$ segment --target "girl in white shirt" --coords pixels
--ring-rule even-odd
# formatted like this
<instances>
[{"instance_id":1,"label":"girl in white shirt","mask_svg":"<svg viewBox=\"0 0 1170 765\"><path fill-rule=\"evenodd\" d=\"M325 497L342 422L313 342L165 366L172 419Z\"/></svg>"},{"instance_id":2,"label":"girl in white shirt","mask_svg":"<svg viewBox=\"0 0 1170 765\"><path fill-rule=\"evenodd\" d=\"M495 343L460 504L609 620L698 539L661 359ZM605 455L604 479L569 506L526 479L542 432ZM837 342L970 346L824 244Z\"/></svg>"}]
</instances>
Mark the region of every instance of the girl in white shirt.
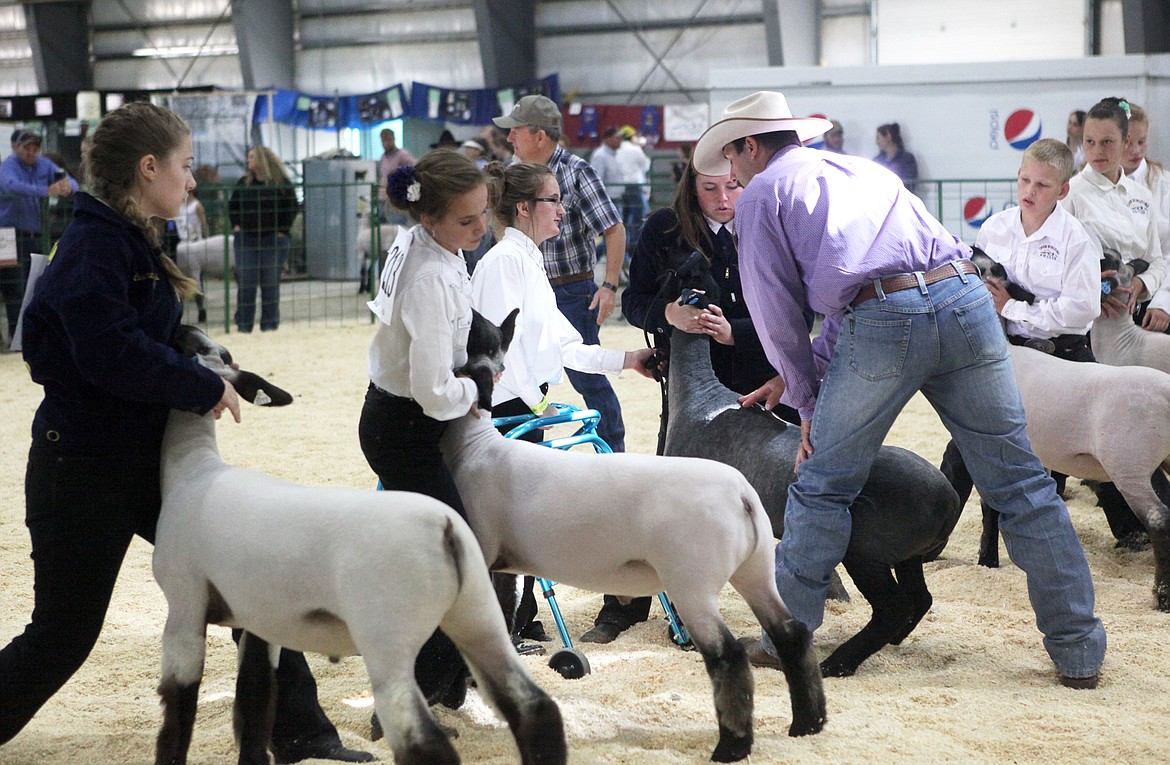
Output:
<instances>
[{"instance_id":1,"label":"girl in white shirt","mask_svg":"<svg viewBox=\"0 0 1170 765\"><path fill-rule=\"evenodd\" d=\"M472 304L486 318L498 324L515 308L520 308L514 336L505 359L505 370L493 393L493 416L505 416L530 413L546 417L556 413L545 395L548 385L561 382L564 367L588 373L616 373L631 368L649 378L653 375L640 363L654 352L650 348L624 352L585 344L581 336L559 310L546 273L540 244L559 233L561 220L565 214L556 177L545 164L520 163L506 168L495 162L485 170L491 179L491 208L499 224L505 228L499 241L477 265L472 280ZM540 440L539 431L534 431L534 440Z\"/></svg>"},{"instance_id":2,"label":"girl in white shirt","mask_svg":"<svg viewBox=\"0 0 1170 765\"><path fill-rule=\"evenodd\" d=\"M379 320L368 354L370 382L359 424L359 439L364 455L385 489L417 492L440 499L466 518L465 510L453 479L443 462L438 443L449 421L474 410L478 391L470 379L456 376L453 370L467 362L466 348L471 321L470 282L462 252L477 247L486 230L487 189L484 177L471 160L457 152L437 151L425 155L416 165L393 171L386 186L390 202L419 223L400 234L387 256L376 299L370 304ZM415 666L416 679L429 704L439 701L454 708L462 704L466 688L466 668L452 642L438 630L421 650Z\"/></svg>"},{"instance_id":3,"label":"girl in white shirt","mask_svg":"<svg viewBox=\"0 0 1170 765\"><path fill-rule=\"evenodd\" d=\"M1162 164L1147 158L1149 126L1149 119L1146 111L1136 104L1130 104L1130 114L1128 139L1122 160L1123 168L1127 176L1146 186L1152 194L1163 258L1170 256L1170 181ZM1170 309L1170 285L1164 283L1151 300L1147 315L1153 314L1150 323L1161 320Z\"/></svg>"},{"instance_id":4,"label":"girl in white shirt","mask_svg":"<svg viewBox=\"0 0 1170 765\"><path fill-rule=\"evenodd\" d=\"M549 385L561 382L564 366L584 372L617 374L624 369L633 369L647 377L653 376L641 363L653 354L652 348L623 352L585 344L582 337L560 311L545 269L540 243L559 234L561 220L565 214L556 177L546 164L521 163L509 166L495 161L485 169L490 179L491 208L499 225L505 229L497 242L477 264L472 279L472 304L487 319L498 324L514 309L519 308L514 335L504 361L505 369L494 389L492 414L498 417L531 414L550 417L558 412L546 396ZM547 639L541 624L533 620L537 612L533 577L525 577L513 623L513 640L522 654L531 650L520 638ZM544 436L538 428L521 437L539 443Z\"/></svg>"},{"instance_id":5,"label":"girl in white shirt","mask_svg":"<svg viewBox=\"0 0 1170 765\"><path fill-rule=\"evenodd\" d=\"M1149 264L1148 271L1134 279L1127 304L1123 304L1112 295L1102 299L1102 311L1110 317L1124 312L1133 313L1139 301L1148 301L1165 280L1166 266L1162 254L1152 196L1145 186L1126 176L1122 167L1122 156L1127 142L1130 106L1124 99L1106 98L1094 106L1086 116L1082 139L1086 160L1086 167L1070 181L1070 191L1061 204L1097 236L1104 251L1117 253L1123 262L1141 258ZM1161 331L1170 321L1165 311L1156 310L1142 321L1146 329Z\"/></svg>"}]
</instances>

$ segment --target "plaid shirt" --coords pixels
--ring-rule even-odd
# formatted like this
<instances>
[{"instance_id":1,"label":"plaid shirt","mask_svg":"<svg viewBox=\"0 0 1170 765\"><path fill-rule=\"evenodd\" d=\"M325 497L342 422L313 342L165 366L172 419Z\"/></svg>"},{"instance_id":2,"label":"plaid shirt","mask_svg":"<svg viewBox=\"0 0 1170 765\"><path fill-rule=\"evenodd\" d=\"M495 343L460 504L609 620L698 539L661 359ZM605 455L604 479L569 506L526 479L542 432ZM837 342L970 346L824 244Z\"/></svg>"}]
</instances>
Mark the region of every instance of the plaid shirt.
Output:
<instances>
[{"instance_id":1,"label":"plaid shirt","mask_svg":"<svg viewBox=\"0 0 1170 765\"><path fill-rule=\"evenodd\" d=\"M546 271L550 279L593 270L596 260L595 237L622 220L619 212L608 196L604 186L591 166L584 160L558 146L547 163L556 177L566 212L562 220L560 233L541 244Z\"/></svg>"}]
</instances>

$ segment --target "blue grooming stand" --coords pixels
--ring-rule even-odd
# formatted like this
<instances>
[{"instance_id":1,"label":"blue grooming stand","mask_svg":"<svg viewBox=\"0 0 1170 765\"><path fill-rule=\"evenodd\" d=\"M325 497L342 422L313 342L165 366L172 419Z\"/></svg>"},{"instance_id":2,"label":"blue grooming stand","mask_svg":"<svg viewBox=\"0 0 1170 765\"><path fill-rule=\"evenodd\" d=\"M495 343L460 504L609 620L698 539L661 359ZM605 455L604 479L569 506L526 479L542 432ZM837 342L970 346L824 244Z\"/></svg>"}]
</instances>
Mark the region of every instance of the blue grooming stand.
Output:
<instances>
[{"instance_id":1,"label":"blue grooming stand","mask_svg":"<svg viewBox=\"0 0 1170 765\"><path fill-rule=\"evenodd\" d=\"M556 403L557 415L539 418L534 415L520 415L492 419L493 425L499 428L512 426L505 437L517 438L536 429L565 424L580 423L578 429L570 435L541 441L541 445L560 450L567 450L579 445L588 444L599 454L612 454L612 448L595 432L601 416L596 410L578 408L572 405ZM574 649L555 598L554 582L537 576L537 579L554 619L565 650L586 663L583 674L568 674L557 666L559 651L550 662L550 666L566 677L574 678L588 674L587 659ZM685 627L678 618L665 592L657 595L671 627L671 639L680 646L688 645L690 638ZM562 657L570 673L574 670L568 657Z\"/></svg>"}]
</instances>

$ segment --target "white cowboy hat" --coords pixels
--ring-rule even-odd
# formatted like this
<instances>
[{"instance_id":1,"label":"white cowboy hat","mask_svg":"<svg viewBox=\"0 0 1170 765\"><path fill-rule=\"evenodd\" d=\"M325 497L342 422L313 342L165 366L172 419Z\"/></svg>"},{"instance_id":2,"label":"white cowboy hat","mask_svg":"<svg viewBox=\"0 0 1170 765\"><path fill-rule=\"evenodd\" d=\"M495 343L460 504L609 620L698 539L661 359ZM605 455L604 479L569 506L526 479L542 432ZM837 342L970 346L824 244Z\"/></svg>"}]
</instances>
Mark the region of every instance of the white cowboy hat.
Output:
<instances>
[{"instance_id":1,"label":"white cowboy hat","mask_svg":"<svg viewBox=\"0 0 1170 765\"><path fill-rule=\"evenodd\" d=\"M730 172L730 163L723 157L723 149L728 143L749 136L778 131L795 131L802 142L820 136L833 126L829 120L817 117L794 118L784 96L780 92L759 91L731 103L724 109L722 119L709 127L698 140L693 153L693 166L700 175L721 176Z\"/></svg>"}]
</instances>

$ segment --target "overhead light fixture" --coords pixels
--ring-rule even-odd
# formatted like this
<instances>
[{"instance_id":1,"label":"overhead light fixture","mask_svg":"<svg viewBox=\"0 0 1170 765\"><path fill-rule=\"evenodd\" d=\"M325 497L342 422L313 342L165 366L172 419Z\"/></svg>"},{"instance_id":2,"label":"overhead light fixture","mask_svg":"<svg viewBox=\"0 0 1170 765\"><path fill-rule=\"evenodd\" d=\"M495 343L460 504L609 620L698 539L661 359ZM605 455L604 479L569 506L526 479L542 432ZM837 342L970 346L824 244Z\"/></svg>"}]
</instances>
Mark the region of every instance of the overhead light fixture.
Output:
<instances>
[{"instance_id":1,"label":"overhead light fixture","mask_svg":"<svg viewBox=\"0 0 1170 765\"><path fill-rule=\"evenodd\" d=\"M135 57L156 58L185 58L197 56L213 56L236 55L240 52L237 44L212 44L203 46L193 46L146 47L133 50L131 55Z\"/></svg>"}]
</instances>

